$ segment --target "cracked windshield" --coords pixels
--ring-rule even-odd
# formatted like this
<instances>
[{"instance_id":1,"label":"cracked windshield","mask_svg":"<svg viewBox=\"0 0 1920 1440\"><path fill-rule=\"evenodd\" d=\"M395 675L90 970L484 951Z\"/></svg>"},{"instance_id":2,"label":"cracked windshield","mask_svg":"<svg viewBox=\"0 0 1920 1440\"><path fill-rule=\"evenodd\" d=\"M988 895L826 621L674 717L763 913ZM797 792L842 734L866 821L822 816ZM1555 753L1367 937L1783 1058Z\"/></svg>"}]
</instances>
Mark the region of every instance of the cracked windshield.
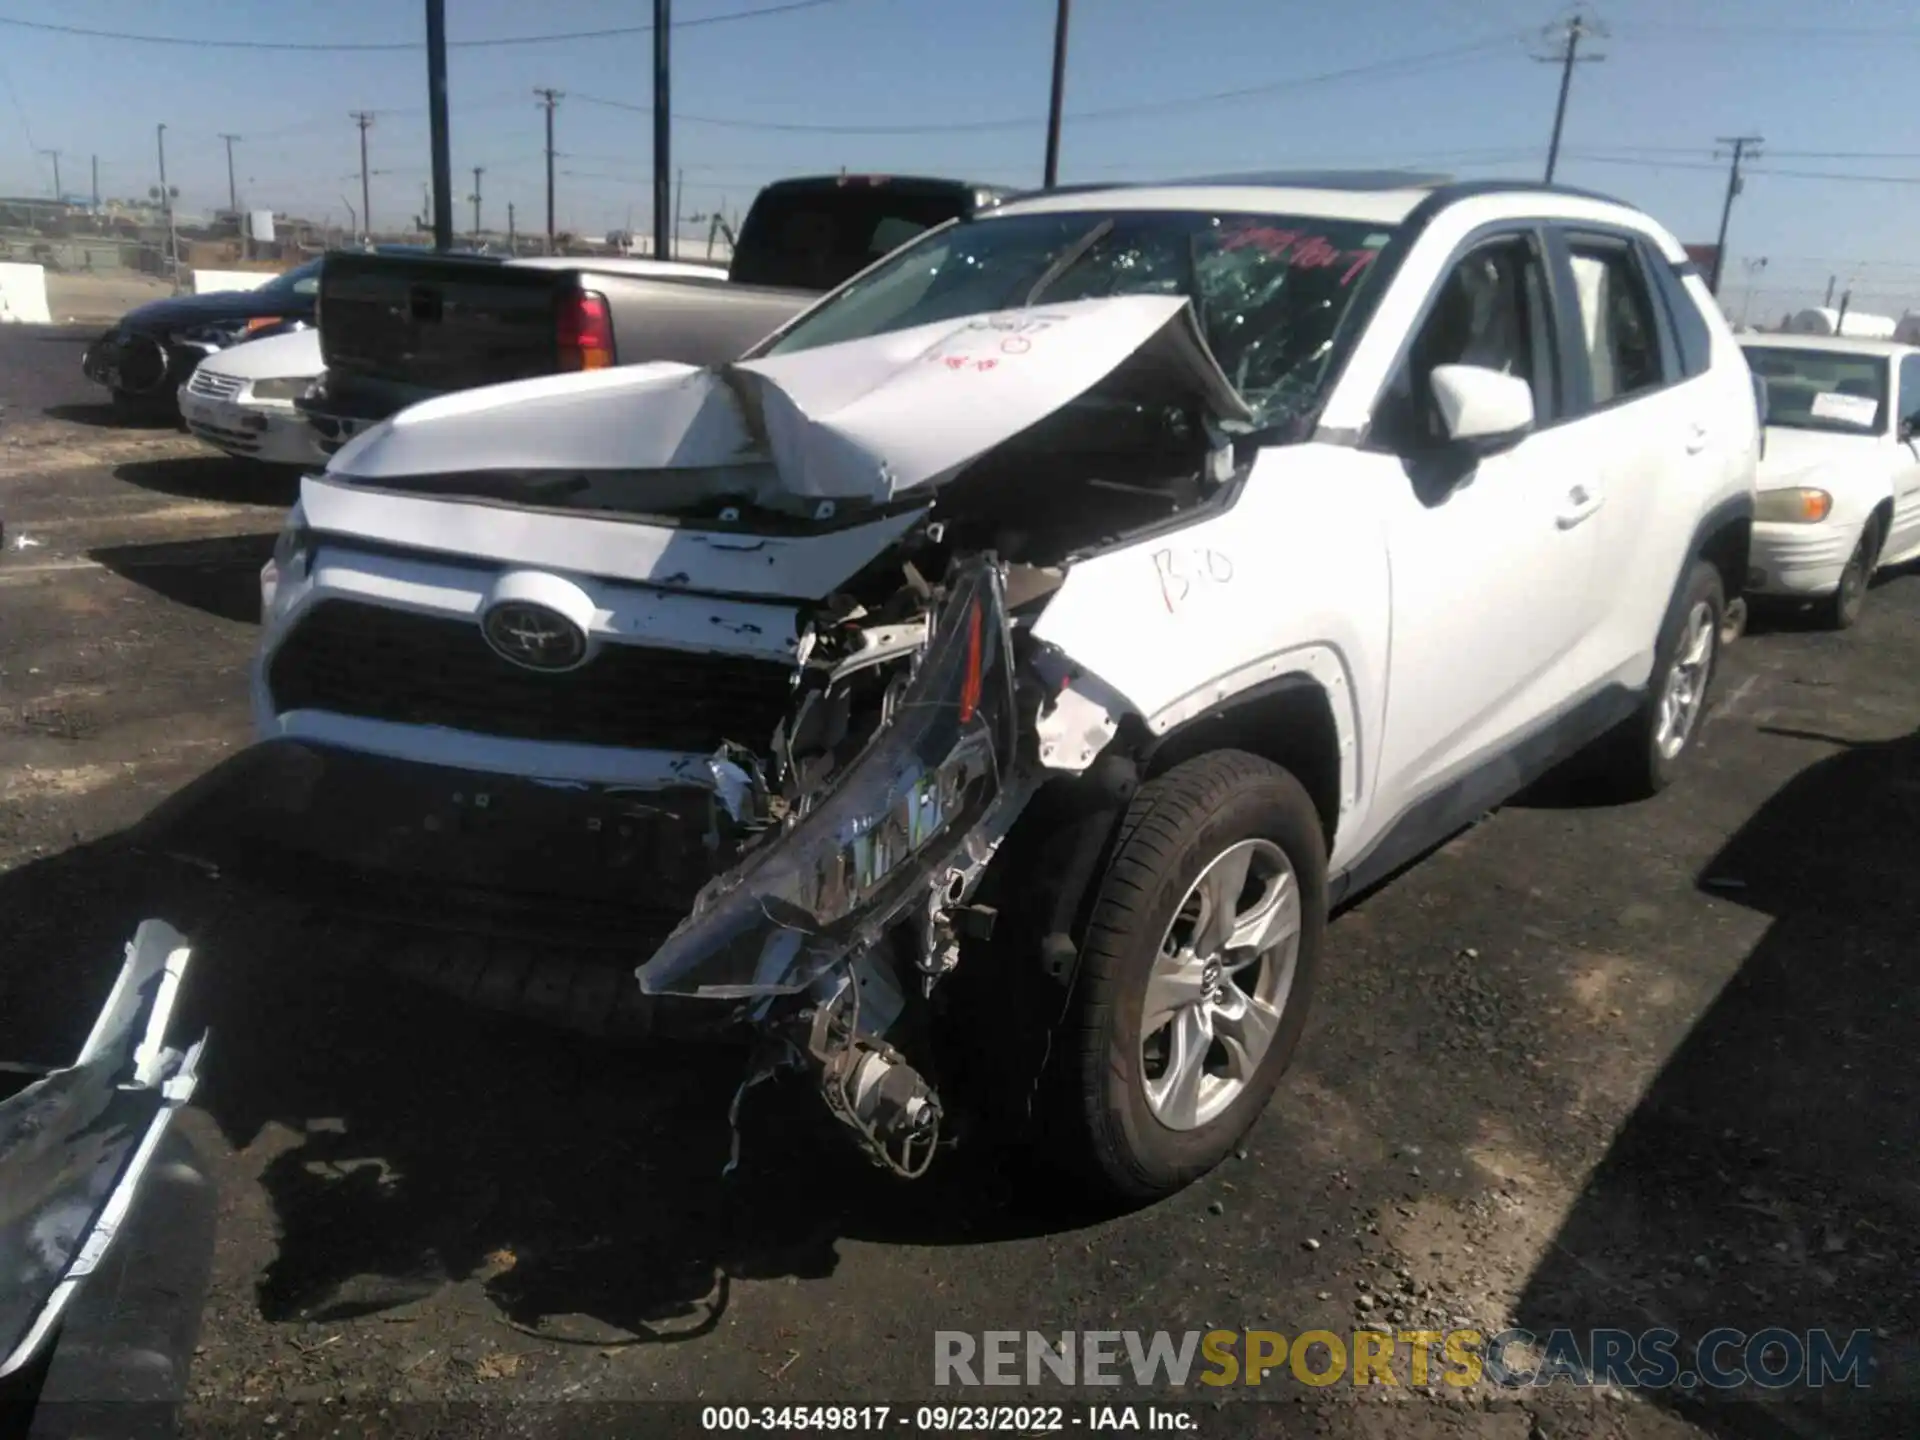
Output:
<instances>
[{"instance_id":1,"label":"cracked windshield","mask_svg":"<svg viewBox=\"0 0 1920 1440\"><path fill-rule=\"evenodd\" d=\"M972 1436L1182 1432L1186 1440L1913 1440L1920 1430L1920 1012L1905 984L1920 908L1920 170L1912 0L1671 6L1648 0L1106 0L0 1L0 1438L489 1440L800 1431Z\"/></svg>"}]
</instances>

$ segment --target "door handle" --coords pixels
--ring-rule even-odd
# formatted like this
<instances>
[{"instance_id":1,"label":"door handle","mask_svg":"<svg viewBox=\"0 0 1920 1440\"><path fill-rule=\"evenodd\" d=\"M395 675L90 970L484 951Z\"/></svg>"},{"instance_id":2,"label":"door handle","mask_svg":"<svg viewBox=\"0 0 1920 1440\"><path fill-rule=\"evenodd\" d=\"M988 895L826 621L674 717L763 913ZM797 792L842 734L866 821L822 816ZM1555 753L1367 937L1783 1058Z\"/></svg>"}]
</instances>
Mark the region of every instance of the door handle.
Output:
<instances>
[{"instance_id":1,"label":"door handle","mask_svg":"<svg viewBox=\"0 0 1920 1440\"><path fill-rule=\"evenodd\" d=\"M1586 487L1577 485L1570 492L1568 498L1569 507L1561 512L1557 518L1558 527L1563 530L1571 529L1595 514L1604 505L1604 496L1590 492Z\"/></svg>"},{"instance_id":2,"label":"door handle","mask_svg":"<svg viewBox=\"0 0 1920 1440\"><path fill-rule=\"evenodd\" d=\"M1709 433L1705 425L1695 424L1690 427L1686 444L1686 452L1691 455L1698 454L1705 449L1709 441Z\"/></svg>"}]
</instances>

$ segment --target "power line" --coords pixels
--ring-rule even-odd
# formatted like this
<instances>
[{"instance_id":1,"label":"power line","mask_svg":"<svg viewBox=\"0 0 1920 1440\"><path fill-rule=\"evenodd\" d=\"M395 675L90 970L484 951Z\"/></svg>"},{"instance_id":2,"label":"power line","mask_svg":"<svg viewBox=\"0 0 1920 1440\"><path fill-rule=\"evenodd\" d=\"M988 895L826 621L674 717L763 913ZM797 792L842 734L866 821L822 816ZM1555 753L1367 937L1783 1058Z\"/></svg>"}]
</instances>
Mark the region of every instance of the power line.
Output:
<instances>
[{"instance_id":1,"label":"power line","mask_svg":"<svg viewBox=\"0 0 1920 1440\"><path fill-rule=\"evenodd\" d=\"M423 41L364 42L280 42L194 38L106 30L0 16L0 25L87 38L173 46L291 52L409 52L425 48ZM606 39L652 32L650 23L580 31L448 41L448 48L485 48ZM681 29L754 20L837 4L844 0L786 0L773 5L677 21L674 28Z\"/></svg>"},{"instance_id":2,"label":"power line","mask_svg":"<svg viewBox=\"0 0 1920 1440\"><path fill-rule=\"evenodd\" d=\"M1402 73L1411 68L1495 53L1512 45L1513 36L1412 56L1235 89L1067 114L1064 118L1077 123L1179 110L1386 73ZM675 121L733 129L790 133L902 136L1022 129L1047 123L1044 115L988 120L919 125L824 125L795 122L749 121L676 112ZM628 112L650 114L652 107L576 93L573 98L585 103Z\"/></svg>"},{"instance_id":3,"label":"power line","mask_svg":"<svg viewBox=\"0 0 1920 1440\"><path fill-rule=\"evenodd\" d=\"M1865 175L1857 173L1774 168L1770 166L1747 166L1743 165L1741 175L1824 181L1907 185L1920 184L1920 176ZM1648 160L1637 156L1593 152L1571 151L1568 156L1584 162L1623 165L1653 170L1680 169L1721 172L1723 165L1706 161Z\"/></svg>"},{"instance_id":4,"label":"power line","mask_svg":"<svg viewBox=\"0 0 1920 1440\"><path fill-rule=\"evenodd\" d=\"M1628 26L1630 34L1658 37L1690 35L1718 38L1814 37L1832 39L1912 39L1920 36L1920 29L1912 26L1777 26L1744 24L1733 26L1658 23L1647 26L1635 23Z\"/></svg>"}]
</instances>

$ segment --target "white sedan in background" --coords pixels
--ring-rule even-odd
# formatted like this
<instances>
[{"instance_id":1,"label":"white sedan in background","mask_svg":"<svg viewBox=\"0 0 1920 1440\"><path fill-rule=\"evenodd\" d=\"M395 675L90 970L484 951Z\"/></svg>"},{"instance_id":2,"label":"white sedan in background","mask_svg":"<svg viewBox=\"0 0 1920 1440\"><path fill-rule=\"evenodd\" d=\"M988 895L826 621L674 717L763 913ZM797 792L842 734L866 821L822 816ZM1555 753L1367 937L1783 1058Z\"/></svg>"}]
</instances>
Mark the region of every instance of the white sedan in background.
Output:
<instances>
[{"instance_id":1,"label":"white sedan in background","mask_svg":"<svg viewBox=\"0 0 1920 1440\"><path fill-rule=\"evenodd\" d=\"M1847 628L1858 618L1870 579L1877 570L1920 557L1920 347L1875 340L1776 334L1743 341L1750 368L1767 386L1766 452L1760 467L1748 589L1751 594L1812 601L1832 628Z\"/></svg>"},{"instance_id":2,"label":"white sedan in background","mask_svg":"<svg viewBox=\"0 0 1920 1440\"><path fill-rule=\"evenodd\" d=\"M310 327L245 342L214 353L198 365L179 395L181 413L192 434L235 456L279 464L320 467L327 461L309 424L293 403L324 369L318 330Z\"/></svg>"}]
</instances>

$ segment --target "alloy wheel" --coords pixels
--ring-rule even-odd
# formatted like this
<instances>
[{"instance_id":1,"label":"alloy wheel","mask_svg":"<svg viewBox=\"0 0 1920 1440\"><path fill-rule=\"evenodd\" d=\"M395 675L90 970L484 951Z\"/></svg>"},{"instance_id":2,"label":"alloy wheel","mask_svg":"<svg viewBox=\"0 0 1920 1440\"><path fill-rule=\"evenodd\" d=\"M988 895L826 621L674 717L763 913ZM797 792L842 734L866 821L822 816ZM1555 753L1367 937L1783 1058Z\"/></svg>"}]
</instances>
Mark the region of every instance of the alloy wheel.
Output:
<instances>
[{"instance_id":1,"label":"alloy wheel","mask_svg":"<svg viewBox=\"0 0 1920 1440\"><path fill-rule=\"evenodd\" d=\"M1270 1048L1293 986L1303 926L1299 882L1284 852L1269 840L1253 839L1237 843L1217 855L1190 887L1162 940L1146 985L1140 1029L1145 1098L1151 1114L1170 1130L1194 1130L1216 1119L1248 1088Z\"/></svg>"}]
</instances>

